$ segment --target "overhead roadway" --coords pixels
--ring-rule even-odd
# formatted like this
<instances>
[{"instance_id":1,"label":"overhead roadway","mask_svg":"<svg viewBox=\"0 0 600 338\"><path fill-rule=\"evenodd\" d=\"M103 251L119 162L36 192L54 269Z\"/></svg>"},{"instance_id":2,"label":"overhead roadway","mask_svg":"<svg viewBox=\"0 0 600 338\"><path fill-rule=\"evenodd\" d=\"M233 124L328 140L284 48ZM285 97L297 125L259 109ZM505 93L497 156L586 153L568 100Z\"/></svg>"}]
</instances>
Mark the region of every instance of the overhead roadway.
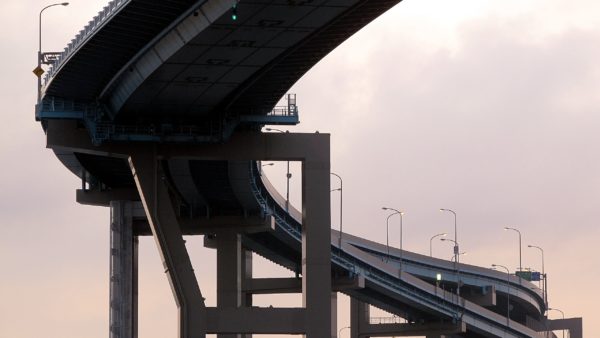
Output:
<instances>
[{"instance_id":1,"label":"overhead roadway","mask_svg":"<svg viewBox=\"0 0 600 338\"><path fill-rule=\"evenodd\" d=\"M272 124L294 125L300 121L295 95L284 96L294 83L332 50L400 1L396 0L296 0L253 1L213 0L113 0L72 41L58 57L44 80L35 114L47 133L48 145L67 168L83 179L77 196L79 203L109 206L115 201L141 201L139 180L134 180L132 158L121 150L148 144L155 151L163 146L189 148L207 145L226 145L245 135L283 142L289 135L260 135L261 127ZM405 318L410 324L427 323L450 334L467 337L542 337L545 305L541 291L531 283L484 268L450 262L392 249L388 258L384 245L353 236L332 231L330 244L332 288L364 303L371 304ZM258 163L245 159L198 160L155 153L153 167L159 167L183 234L205 234L206 246L217 245L213 233L244 229L241 240L244 247L299 274L302 269L304 250L303 215L287 205L262 174ZM251 280L244 293L295 292L305 289L296 279L279 280ZM135 235L147 235L156 231L156 226L142 216L133 222ZM389 328L373 327L363 323L365 330L377 335L387 330L417 333L406 326ZM216 333L228 330L226 325L211 323L208 327ZM240 321L235 328L249 332L255 327ZM289 323L298 334L306 329L305 324ZM206 318L218 317L220 309L207 309ZM508 294L513 308L510 318L505 317ZM303 318L305 311L290 311L292 318ZM462 297L451 291L464 282ZM281 313L265 310L264 314L278 319ZM282 97L287 98L287 106L275 107ZM305 135L294 135L299 139L313 139ZM248 317L258 313L246 308ZM439 272L445 280L435 280Z\"/></svg>"}]
</instances>

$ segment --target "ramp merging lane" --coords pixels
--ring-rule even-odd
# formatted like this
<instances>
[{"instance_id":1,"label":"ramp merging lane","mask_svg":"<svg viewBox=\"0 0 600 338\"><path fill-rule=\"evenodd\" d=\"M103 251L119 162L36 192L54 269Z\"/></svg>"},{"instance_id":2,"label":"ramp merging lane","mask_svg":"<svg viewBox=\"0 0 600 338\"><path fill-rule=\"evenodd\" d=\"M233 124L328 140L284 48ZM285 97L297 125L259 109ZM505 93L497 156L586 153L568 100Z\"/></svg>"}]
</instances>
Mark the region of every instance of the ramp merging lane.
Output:
<instances>
[{"instance_id":1,"label":"ramp merging lane","mask_svg":"<svg viewBox=\"0 0 600 338\"><path fill-rule=\"evenodd\" d=\"M513 320L507 321L506 317L487 308L458 297L453 293L442 291L434 285L435 276L434 272L445 272L450 276L456 276L453 263L408 252L403 253L403 262L407 263L406 272L399 272L399 250L391 250L391 260L384 259L387 250L384 245L343 233L341 251L338 245L339 232L332 230L332 269L340 275L345 275L336 270L343 270L349 275L365 276L366 282L365 288L342 291L353 297L408 319L423 319L448 321L461 320L467 324L467 330L489 337L545 337L545 333L537 332L521 323ZM288 235L296 240L295 249L300 251L301 231L300 226L301 214L292 208L289 213L285 211L285 200L273 187L264 176L258 174L258 169L254 169L254 187L258 201L267 213L274 215L278 225L278 239L289 243ZM506 292L506 275L489 269L460 264L460 269L464 271L465 279L461 278L465 288L481 288L487 286ZM537 318L541 315L540 311L544 306L541 292L537 291L532 283L522 281L517 278L511 278L511 297L522 305L528 316ZM292 257L281 256L267 248L255 243L247 243L250 247L267 258L294 271L298 262ZM261 243L275 243L275 239L265 240L260 238L255 241ZM262 234L247 238L250 242L260 236L271 236L271 234Z\"/></svg>"}]
</instances>

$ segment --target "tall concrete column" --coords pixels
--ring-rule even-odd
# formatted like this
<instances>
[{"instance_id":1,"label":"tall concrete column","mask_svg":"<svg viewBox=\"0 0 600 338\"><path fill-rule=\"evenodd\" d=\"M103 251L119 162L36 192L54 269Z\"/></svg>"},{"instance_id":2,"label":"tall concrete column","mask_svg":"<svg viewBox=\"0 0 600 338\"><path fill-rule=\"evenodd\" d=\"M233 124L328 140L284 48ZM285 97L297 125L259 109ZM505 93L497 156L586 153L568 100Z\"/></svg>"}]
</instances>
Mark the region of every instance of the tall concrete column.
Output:
<instances>
[{"instance_id":1,"label":"tall concrete column","mask_svg":"<svg viewBox=\"0 0 600 338\"><path fill-rule=\"evenodd\" d=\"M242 297L241 286L243 274L242 268L244 260L241 243L241 239L239 234L231 231L225 231L216 234L217 245L217 306L220 308L239 308L242 304ZM217 338L241 338L241 334L218 334Z\"/></svg>"},{"instance_id":2,"label":"tall concrete column","mask_svg":"<svg viewBox=\"0 0 600 338\"><path fill-rule=\"evenodd\" d=\"M132 211L132 201L110 201L110 208L111 213L110 232L110 295L109 318L109 338L137 338L137 299L138 239L133 235L132 222L133 218Z\"/></svg>"},{"instance_id":3,"label":"tall concrete column","mask_svg":"<svg viewBox=\"0 0 600 338\"><path fill-rule=\"evenodd\" d=\"M361 335L364 330L370 323L370 312L369 305L362 302L351 297L351 309L350 313L351 317L351 323L350 327L351 333L351 338L368 338L367 336Z\"/></svg>"},{"instance_id":4,"label":"tall concrete column","mask_svg":"<svg viewBox=\"0 0 600 338\"><path fill-rule=\"evenodd\" d=\"M247 250L242 247L242 286L247 281L253 278L253 258L251 250ZM240 306L247 307L252 307L253 303L253 296L251 292L242 292L242 305ZM243 338L252 338L252 334L246 334L241 336Z\"/></svg>"},{"instance_id":5,"label":"tall concrete column","mask_svg":"<svg viewBox=\"0 0 600 338\"><path fill-rule=\"evenodd\" d=\"M303 180L302 191L302 213L303 217L302 226L302 278L303 304L306 308L307 331L305 335L309 338L337 337L337 326L331 319L332 315L331 296L331 237L330 225L331 221L330 210L330 175L329 146L325 149L314 149L320 153L316 160L308 158L303 161L302 176Z\"/></svg>"}]
</instances>

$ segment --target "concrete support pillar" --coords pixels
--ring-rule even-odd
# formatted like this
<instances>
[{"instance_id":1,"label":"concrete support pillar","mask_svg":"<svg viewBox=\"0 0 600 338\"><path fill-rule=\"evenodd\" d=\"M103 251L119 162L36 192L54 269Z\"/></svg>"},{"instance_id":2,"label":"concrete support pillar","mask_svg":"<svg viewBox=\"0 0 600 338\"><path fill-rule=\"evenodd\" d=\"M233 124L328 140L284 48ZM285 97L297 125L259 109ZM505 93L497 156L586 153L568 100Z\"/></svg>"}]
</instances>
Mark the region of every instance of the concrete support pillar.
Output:
<instances>
[{"instance_id":1,"label":"concrete support pillar","mask_svg":"<svg viewBox=\"0 0 600 338\"><path fill-rule=\"evenodd\" d=\"M242 289L246 280L251 280L253 277L253 257L251 251L247 250L242 247ZM252 293L248 292L242 292L242 302L241 306L246 307L252 307L253 303L253 297ZM240 338L252 338L252 334L245 334Z\"/></svg>"},{"instance_id":2,"label":"concrete support pillar","mask_svg":"<svg viewBox=\"0 0 600 338\"><path fill-rule=\"evenodd\" d=\"M227 308L239 308L242 304L242 281L243 273L242 268L244 259L242 249L240 235L234 232L228 231L217 233L216 237L217 243L217 305L220 309ZM218 334L217 338L241 338L240 334Z\"/></svg>"},{"instance_id":3,"label":"concrete support pillar","mask_svg":"<svg viewBox=\"0 0 600 338\"><path fill-rule=\"evenodd\" d=\"M132 153L129 157L129 162L152 233L156 243L175 298L178 309L178 338L204 338L206 334L206 310L203 297L200 291L178 222L169 193L169 189L166 178L160 166L160 160L156 153L156 146L151 146Z\"/></svg>"},{"instance_id":4,"label":"concrete support pillar","mask_svg":"<svg viewBox=\"0 0 600 338\"><path fill-rule=\"evenodd\" d=\"M138 238L133 235L132 222L133 218L132 211L132 201L110 201L110 208L111 213L110 234L110 296L109 319L109 338L137 338L137 294L138 244Z\"/></svg>"},{"instance_id":5,"label":"concrete support pillar","mask_svg":"<svg viewBox=\"0 0 600 338\"><path fill-rule=\"evenodd\" d=\"M360 335L364 330L370 323L370 312L369 305L362 302L351 297L351 323L350 327L351 333L351 338L368 338L368 336Z\"/></svg>"},{"instance_id":6,"label":"concrete support pillar","mask_svg":"<svg viewBox=\"0 0 600 338\"><path fill-rule=\"evenodd\" d=\"M331 319L332 308L330 299L331 295L331 269L330 192L330 175L329 146L325 149L318 149L321 153L320 160L304 159L302 170L303 183L302 190L302 208L303 212L302 233L302 276L303 304L307 311L307 329L306 336L310 338L337 337L337 327Z\"/></svg>"},{"instance_id":7,"label":"concrete support pillar","mask_svg":"<svg viewBox=\"0 0 600 338\"><path fill-rule=\"evenodd\" d=\"M241 132L233 135L227 142L216 144L182 144L108 143L98 146L92 144L88 134L71 121L50 120L47 127L47 147L111 157L127 158L153 235L163 262L177 304L179 317L179 338L204 338L208 329L207 315L223 315L236 312L245 316L237 323L211 322L211 333L253 332L299 334L304 332L308 338L334 338L337 334L336 324L332 322L331 281L330 184L330 137L326 134L304 134ZM227 309L220 311L207 311L190 261L170 196L171 192L167 176L161 171L160 162L178 158L189 159L242 161L265 160L302 161L303 181L302 259L302 287L304 308L300 309ZM257 329L254 321L258 318L264 319L264 314L277 321L274 325Z\"/></svg>"}]
</instances>

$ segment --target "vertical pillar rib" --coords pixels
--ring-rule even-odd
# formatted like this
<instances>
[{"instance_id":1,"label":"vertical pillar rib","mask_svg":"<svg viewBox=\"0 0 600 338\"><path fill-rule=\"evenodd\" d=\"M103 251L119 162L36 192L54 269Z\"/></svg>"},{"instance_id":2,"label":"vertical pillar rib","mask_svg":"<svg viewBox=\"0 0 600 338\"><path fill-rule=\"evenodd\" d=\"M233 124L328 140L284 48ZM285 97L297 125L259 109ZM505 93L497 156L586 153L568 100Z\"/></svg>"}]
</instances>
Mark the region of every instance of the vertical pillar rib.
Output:
<instances>
[{"instance_id":1,"label":"vertical pillar rib","mask_svg":"<svg viewBox=\"0 0 600 338\"><path fill-rule=\"evenodd\" d=\"M248 280L253 278L253 260L252 251L242 248L242 285ZM253 301L252 293L248 292L242 292L242 302L241 306L246 307L252 307ZM240 338L252 338L252 334L245 334Z\"/></svg>"},{"instance_id":2,"label":"vertical pillar rib","mask_svg":"<svg viewBox=\"0 0 600 338\"><path fill-rule=\"evenodd\" d=\"M217 306L220 308L239 308L242 304L242 299L241 286L243 274L242 267L242 251L240 235L234 232L227 231L218 233L217 234ZM218 334L217 338L241 338L240 334Z\"/></svg>"},{"instance_id":3,"label":"vertical pillar rib","mask_svg":"<svg viewBox=\"0 0 600 338\"><path fill-rule=\"evenodd\" d=\"M306 308L307 318L307 329L306 336L310 338L337 337L336 325L333 325L331 318L331 271L330 192L330 177L329 144L324 148L318 149L321 161L316 161L310 158L305 159L303 163L302 174L303 181L302 196L303 219L302 224L302 276L303 304Z\"/></svg>"},{"instance_id":4,"label":"vertical pillar rib","mask_svg":"<svg viewBox=\"0 0 600 338\"><path fill-rule=\"evenodd\" d=\"M137 338L137 238L133 235L132 222L132 202L124 201L111 201L110 206L111 215L110 232L110 279L109 338Z\"/></svg>"},{"instance_id":5,"label":"vertical pillar rib","mask_svg":"<svg viewBox=\"0 0 600 338\"><path fill-rule=\"evenodd\" d=\"M369 305L362 302L351 297L351 338L368 338L368 336L362 335L364 328L370 324L370 312Z\"/></svg>"}]
</instances>

